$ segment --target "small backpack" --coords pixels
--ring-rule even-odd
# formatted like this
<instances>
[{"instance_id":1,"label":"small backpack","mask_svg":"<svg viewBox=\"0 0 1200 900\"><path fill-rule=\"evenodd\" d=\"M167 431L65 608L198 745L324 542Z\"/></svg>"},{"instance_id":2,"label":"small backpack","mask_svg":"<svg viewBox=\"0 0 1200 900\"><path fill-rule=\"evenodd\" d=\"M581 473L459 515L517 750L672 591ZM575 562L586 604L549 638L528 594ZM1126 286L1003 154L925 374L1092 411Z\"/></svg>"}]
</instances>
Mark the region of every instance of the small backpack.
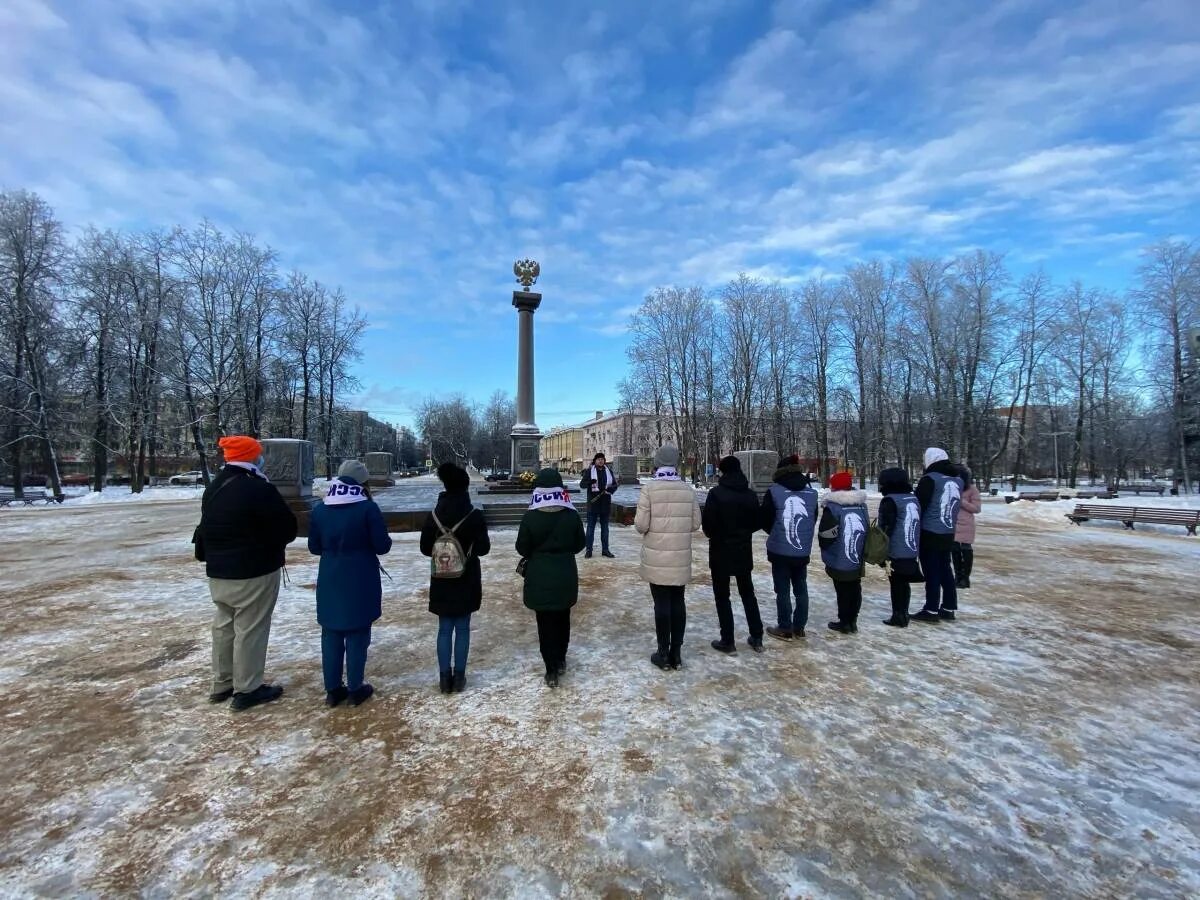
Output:
<instances>
[{"instance_id":1,"label":"small backpack","mask_svg":"<svg viewBox=\"0 0 1200 900\"><path fill-rule=\"evenodd\" d=\"M876 521L872 521L866 536L864 555L865 561L870 564L880 566L885 566L889 557L890 543L887 535L878 525Z\"/></svg>"},{"instance_id":2,"label":"small backpack","mask_svg":"<svg viewBox=\"0 0 1200 900\"><path fill-rule=\"evenodd\" d=\"M441 534L434 539L431 556L431 578L459 578L464 574L469 552L464 550L460 542L454 533L470 515L472 510L451 528L447 530L437 517L436 512L430 513Z\"/></svg>"}]
</instances>

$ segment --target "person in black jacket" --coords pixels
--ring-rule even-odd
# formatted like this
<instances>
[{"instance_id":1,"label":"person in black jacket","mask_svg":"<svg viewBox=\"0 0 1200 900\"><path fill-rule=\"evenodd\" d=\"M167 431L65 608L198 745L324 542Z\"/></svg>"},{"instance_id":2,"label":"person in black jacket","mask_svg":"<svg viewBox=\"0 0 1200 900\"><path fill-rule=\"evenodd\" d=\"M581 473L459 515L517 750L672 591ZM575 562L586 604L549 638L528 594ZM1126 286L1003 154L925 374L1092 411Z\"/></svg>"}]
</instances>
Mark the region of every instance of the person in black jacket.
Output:
<instances>
[{"instance_id":1,"label":"person in black jacket","mask_svg":"<svg viewBox=\"0 0 1200 900\"><path fill-rule=\"evenodd\" d=\"M721 474L717 485L709 492L702 511L702 530L709 539L709 561L721 635L719 639L712 642L713 649L729 654L736 652L733 617L730 599L730 577L735 578L744 609L749 631L749 646L756 652L762 652L763 626L751 575L753 564L752 534L760 528L760 513L757 495L751 490L737 457L727 456L717 465Z\"/></svg>"},{"instance_id":2,"label":"person in black jacket","mask_svg":"<svg viewBox=\"0 0 1200 900\"><path fill-rule=\"evenodd\" d=\"M925 606L911 618L917 621L931 623L954 620L957 607L957 592L951 559L958 512L964 485L958 466L950 461L946 452L940 448L930 447L924 453L925 471L916 488L915 494L921 508L920 564L925 576Z\"/></svg>"},{"instance_id":3,"label":"person in black jacket","mask_svg":"<svg viewBox=\"0 0 1200 900\"><path fill-rule=\"evenodd\" d=\"M201 521L193 536L197 558L205 562L212 601L216 607L213 623L213 681L209 700L217 704L232 698L232 708L240 710L278 699L283 687L264 683L265 660L273 610L277 599L286 546L297 536L297 521L289 507L261 471L262 445L248 436L225 436L218 441L227 462L203 494Z\"/></svg>"},{"instance_id":4,"label":"person in black jacket","mask_svg":"<svg viewBox=\"0 0 1200 900\"><path fill-rule=\"evenodd\" d=\"M902 468L888 468L879 473L878 484L883 496L879 507L878 526L889 538L889 578L892 615L884 621L887 626L908 627L911 584L925 581L919 563L920 537L920 505L913 492L907 473Z\"/></svg>"},{"instance_id":5,"label":"person in black jacket","mask_svg":"<svg viewBox=\"0 0 1200 900\"><path fill-rule=\"evenodd\" d=\"M466 564L462 575L456 578L430 577L428 610L439 617L437 652L442 693L463 692L466 682L466 669L469 650L471 615L481 608L482 590L480 558L490 552L490 541L483 512L472 505L469 493L469 476L465 470L450 461L439 466L437 473L445 488L423 526L420 539L420 552L426 556L432 556L435 541L444 530L452 530L466 554Z\"/></svg>"},{"instance_id":6,"label":"person in black jacket","mask_svg":"<svg viewBox=\"0 0 1200 900\"><path fill-rule=\"evenodd\" d=\"M593 458L591 466L584 472L580 484L581 490L585 491L587 500L587 512L585 558L592 558L594 535L597 521L600 525L602 550L603 557L614 558L609 548L609 523L611 511L612 497L618 487L618 481L611 468L606 465L606 456L602 453L597 453Z\"/></svg>"}]
</instances>

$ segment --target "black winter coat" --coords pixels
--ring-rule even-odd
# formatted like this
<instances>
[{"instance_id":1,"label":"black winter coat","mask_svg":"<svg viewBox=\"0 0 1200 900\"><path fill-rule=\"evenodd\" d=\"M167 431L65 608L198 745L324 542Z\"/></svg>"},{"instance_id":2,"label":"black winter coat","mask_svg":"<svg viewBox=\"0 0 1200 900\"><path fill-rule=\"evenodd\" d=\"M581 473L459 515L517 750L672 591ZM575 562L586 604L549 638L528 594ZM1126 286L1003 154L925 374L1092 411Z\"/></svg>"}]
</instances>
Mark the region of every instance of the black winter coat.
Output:
<instances>
[{"instance_id":1,"label":"black winter coat","mask_svg":"<svg viewBox=\"0 0 1200 900\"><path fill-rule=\"evenodd\" d=\"M591 475L591 466L584 469L579 488L584 492L590 506L595 507L601 515L607 515L611 508L612 496L619 486L615 475L610 467L606 466L597 472L598 478L594 484Z\"/></svg>"},{"instance_id":2,"label":"black winter coat","mask_svg":"<svg viewBox=\"0 0 1200 900\"><path fill-rule=\"evenodd\" d=\"M732 575L749 573L753 567L752 534L760 529L761 522L758 496L750 488L747 478L740 471L721 476L716 487L709 491L702 512L702 530L709 539L709 568L718 573Z\"/></svg>"},{"instance_id":3,"label":"black winter coat","mask_svg":"<svg viewBox=\"0 0 1200 900\"><path fill-rule=\"evenodd\" d=\"M434 509L443 526L448 529L467 517L454 533L468 555L465 570L460 578L430 578L428 611L437 615L455 617L474 613L480 609L482 594L480 558L490 552L490 541L483 512L472 506L468 491L441 492ZM433 543L440 533L431 513L427 518L420 535L420 553L432 557Z\"/></svg>"},{"instance_id":4,"label":"black winter coat","mask_svg":"<svg viewBox=\"0 0 1200 900\"><path fill-rule=\"evenodd\" d=\"M276 571L284 565L286 546L297 536L297 519L277 490L269 481L240 466L225 465L205 491L202 501L202 516L196 535L206 566L206 575L211 578L241 580L258 577Z\"/></svg>"},{"instance_id":5,"label":"black winter coat","mask_svg":"<svg viewBox=\"0 0 1200 900\"><path fill-rule=\"evenodd\" d=\"M949 552L953 549L954 539L954 534L938 534L922 529L920 541L922 550L931 550L937 552ZM933 480L924 475L919 481L914 492L923 513L931 502L934 488ZM951 477L960 477L960 467L948 460L941 460L926 468L925 473L936 472Z\"/></svg>"}]
</instances>

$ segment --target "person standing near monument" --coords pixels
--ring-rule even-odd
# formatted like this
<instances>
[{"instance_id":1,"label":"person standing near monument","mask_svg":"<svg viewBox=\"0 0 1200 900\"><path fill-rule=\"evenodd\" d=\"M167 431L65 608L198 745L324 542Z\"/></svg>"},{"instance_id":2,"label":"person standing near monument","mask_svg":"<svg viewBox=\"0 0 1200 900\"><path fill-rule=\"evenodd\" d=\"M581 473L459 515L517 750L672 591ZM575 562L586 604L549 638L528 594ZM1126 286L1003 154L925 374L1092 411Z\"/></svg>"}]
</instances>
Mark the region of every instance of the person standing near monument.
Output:
<instances>
[{"instance_id":1,"label":"person standing near monument","mask_svg":"<svg viewBox=\"0 0 1200 900\"><path fill-rule=\"evenodd\" d=\"M793 454L785 459L775 472L772 483L763 497L761 505L761 527L768 535L766 544L767 558L771 566L777 605L777 627L766 627L766 633L782 640L804 637L809 611L807 576L817 521L818 495L797 455ZM789 590L795 601L794 609Z\"/></svg>"},{"instance_id":2,"label":"person standing near monument","mask_svg":"<svg viewBox=\"0 0 1200 900\"><path fill-rule=\"evenodd\" d=\"M735 578L743 607L749 632L748 646L756 652L763 652L763 626L752 579L753 557L752 534L760 528L760 511L758 497L751 488L736 456L725 456L717 466L721 474L717 485L708 493L702 515L702 530L709 539L709 563L721 637L711 643L712 648L726 654L736 653L733 616L730 598L730 579Z\"/></svg>"},{"instance_id":3,"label":"person standing near monument","mask_svg":"<svg viewBox=\"0 0 1200 900\"><path fill-rule=\"evenodd\" d=\"M541 653L546 669L544 680L548 687L557 687L566 667L565 659L569 644L571 609L578 601L578 571L575 556L585 545L583 525L557 470L544 467L536 476L530 504L521 521L516 541L516 552L525 560L523 598L525 606L535 612Z\"/></svg>"},{"instance_id":4,"label":"person standing near monument","mask_svg":"<svg viewBox=\"0 0 1200 900\"><path fill-rule=\"evenodd\" d=\"M618 486L618 481L613 471L606 463L606 456L602 453L596 453L589 468L584 471L580 484L580 489L586 492L587 506L587 514L585 558L592 558L594 538L597 521L600 525L602 550L603 557L614 558L609 548L609 523L611 511L612 497Z\"/></svg>"},{"instance_id":5,"label":"person standing near monument","mask_svg":"<svg viewBox=\"0 0 1200 900\"><path fill-rule=\"evenodd\" d=\"M284 688L264 682L265 661L273 612L277 600L286 547L297 535L297 520L277 490L261 471L263 451L259 441L247 435L222 436L218 442L226 463L204 493L201 503L201 521L193 536L197 559L204 562L212 600L216 608L212 625L213 645L212 659L213 677L209 702L221 703L231 699L232 709L242 710L280 698Z\"/></svg>"},{"instance_id":6,"label":"person standing near monument","mask_svg":"<svg viewBox=\"0 0 1200 900\"><path fill-rule=\"evenodd\" d=\"M857 620L862 604L861 580L864 572L866 535L868 523L865 491L853 488L852 475L848 472L839 472L830 477L830 491L822 500L823 511L818 527L818 540L827 575L833 582L837 599L838 620L827 623L830 629L845 634L857 633Z\"/></svg>"},{"instance_id":7,"label":"person standing near monument","mask_svg":"<svg viewBox=\"0 0 1200 900\"><path fill-rule=\"evenodd\" d=\"M456 576L440 577L435 564L430 580L428 610L439 617L437 653L441 693L463 692L466 682L466 670L470 641L471 616L481 608L482 590L480 558L490 552L490 539L482 510L473 507L469 492L470 479L466 471L451 461L438 466L437 474L445 489L439 496L421 531L420 550L423 555L433 557L440 537L451 533L458 547L449 546L450 557L461 554L461 572Z\"/></svg>"},{"instance_id":8,"label":"person standing near monument","mask_svg":"<svg viewBox=\"0 0 1200 900\"><path fill-rule=\"evenodd\" d=\"M371 499L367 482L370 474L362 461L351 459L342 462L323 501L314 507L309 524L308 550L320 558L316 591L317 620L321 628L322 664L327 706L334 707L344 701L356 707L371 697L375 688L365 681L365 669L372 625L381 615L381 590L379 555L387 554L393 544L378 505Z\"/></svg>"},{"instance_id":9,"label":"person standing near monument","mask_svg":"<svg viewBox=\"0 0 1200 900\"><path fill-rule=\"evenodd\" d=\"M957 594L951 558L963 483L957 466L950 461L945 450L931 446L924 453L925 471L916 488L915 493L921 508L920 564L925 576L925 607L913 616L914 620L929 623L955 619L957 608Z\"/></svg>"},{"instance_id":10,"label":"person standing near monument","mask_svg":"<svg viewBox=\"0 0 1200 900\"><path fill-rule=\"evenodd\" d=\"M681 665L681 648L686 626L685 589L691 578L692 535L701 525L701 515L694 489L678 475L679 450L671 445L664 445L654 454L654 479L641 487L635 517L635 530L643 536L640 566L641 577L649 583L654 606L657 649L649 658L659 669L679 669Z\"/></svg>"}]
</instances>

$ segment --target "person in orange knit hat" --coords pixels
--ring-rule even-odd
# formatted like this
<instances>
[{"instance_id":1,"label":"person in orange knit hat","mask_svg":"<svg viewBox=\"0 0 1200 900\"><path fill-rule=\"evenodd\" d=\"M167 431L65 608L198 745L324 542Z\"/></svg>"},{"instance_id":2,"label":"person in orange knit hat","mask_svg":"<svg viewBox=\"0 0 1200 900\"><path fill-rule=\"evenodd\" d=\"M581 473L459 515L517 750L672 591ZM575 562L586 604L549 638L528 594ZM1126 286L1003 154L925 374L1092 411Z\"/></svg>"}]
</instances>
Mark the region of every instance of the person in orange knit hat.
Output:
<instances>
[{"instance_id":1,"label":"person in orange knit hat","mask_svg":"<svg viewBox=\"0 0 1200 900\"><path fill-rule=\"evenodd\" d=\"M213 677L210 701L217 704L231 699L232 709L241 710L278 699L284 689L264 682L265 659L273 610L277 599L286 546L297 536L297 519L261 469L263 451L261 443L253 437L232 434L217 441L226 463L202 496L201 521L193 537L197 559L205 562L211 597L216 608L212 626L213 644Z\"/></svg>"}]
</instances>

